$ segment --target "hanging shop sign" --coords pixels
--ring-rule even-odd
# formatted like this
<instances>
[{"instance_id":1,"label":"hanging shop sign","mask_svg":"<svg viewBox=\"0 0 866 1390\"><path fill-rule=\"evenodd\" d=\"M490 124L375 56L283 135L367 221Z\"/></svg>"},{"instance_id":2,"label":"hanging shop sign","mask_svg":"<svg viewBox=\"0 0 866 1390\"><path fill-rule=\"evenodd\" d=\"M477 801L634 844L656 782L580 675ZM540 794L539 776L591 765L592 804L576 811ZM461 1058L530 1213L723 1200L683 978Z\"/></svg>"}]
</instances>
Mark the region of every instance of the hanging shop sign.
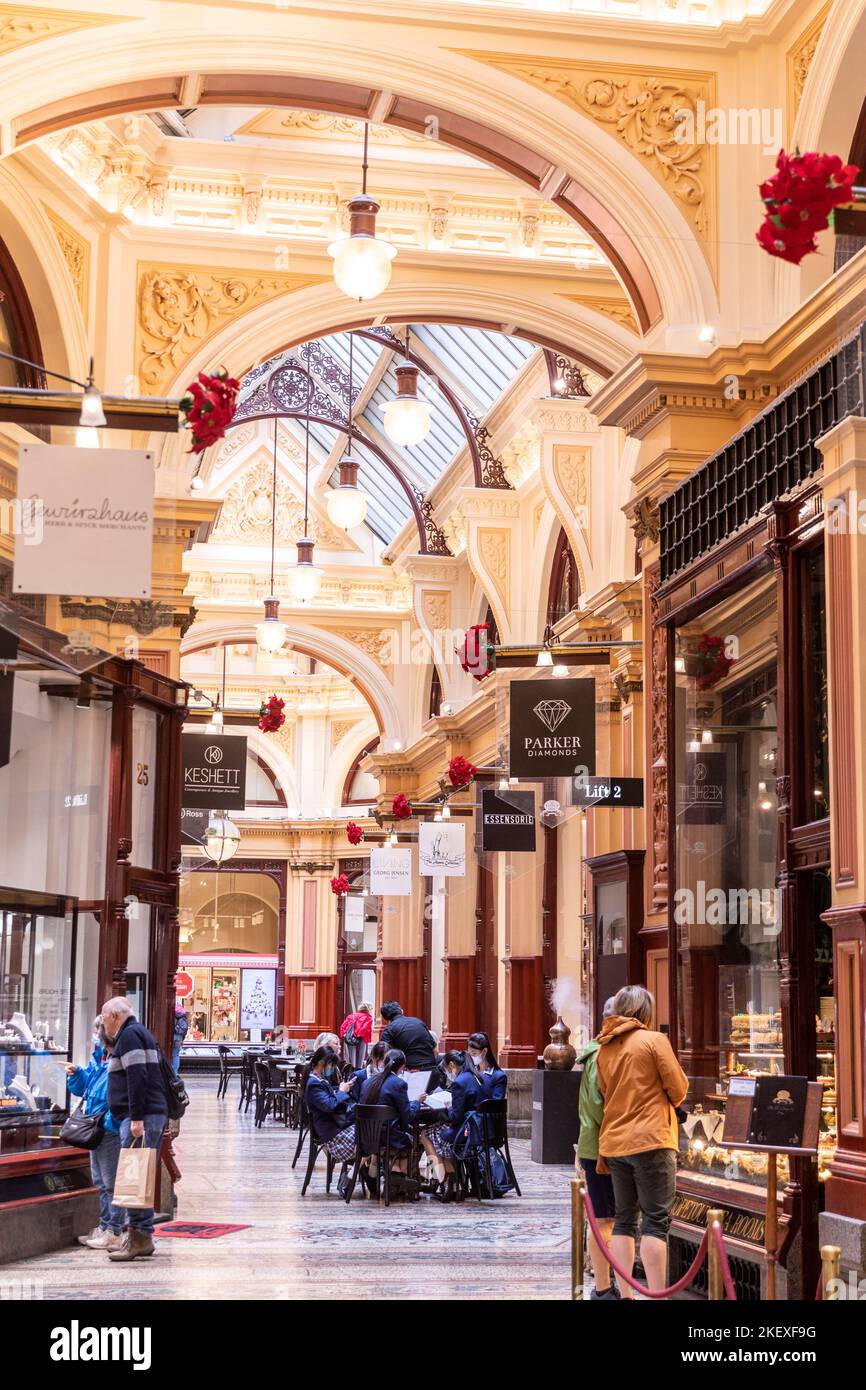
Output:
<instances>
[{"instance_id":1,"label":"hanging shop sign","mask_svg":"<svg viewBox=\"0 0 866 1390\"><path fill-rule=\"evenodd\" d=\"M481 815L482 829L482 851L487 852L534 852L536 847L535 790L518 790L498 791L486 788L482 793Z\"/></svg>"},{"instance_id":2,"label":"hanging shop sign","mask_svg":"<svg viewBox=\"0 0 866 1390\"><path fill-rule=\"evenodd\" d=\"M231 813L245 809L247 740L245 736L184 733L183 738L183 789L182 804L185 809L220 810Z\"/></svg>"},{"instance_id":3,"label":"hanging shop sign","mask_svg":"<svg viewBox=\"0 0 866 1390\"><path fill-rule=\"evenodd\" d=\"M246 1030L274 1028L275 1024L275 1004L276 970L257 970L243 969L242 976L240 1018L240 1028Z\"/></svg>"},{"instance_id":4,"label":"hanging shop sign","mask_svg":"<svg viewBox=\"0 0 866 1390\"><path fill-rule=\"evenodd\" d=\"M411 851L407 849L393 848L372 848L370 856L370 893L374 895L399 896L410 896L412 883Z\"/></svg>"},{"instance_id":5,"label":"hanging shop sign","mask_svg":"<svg viewBox=\"0 0 866 1390\"><path fill-rule=\"evenodd\" d=\"M678 811L682 822L691 825L724 825L728 816L725 795L727 773L727 752L707 752L701 751L687 751L684 761L685 780L678 785Z\"/></svg>"},{"instance_id":6,"label":"hanging shop sign","mask_svg":"<svg viewBox=\"0 0 866 1390\"><path fill-rule=\"evenodd\" d=\"M586 776L595 774L595 681L590 678L513 680L510 684L510 776L539 779L549 776L573 776L580 771Z\"/></svg>"},{"instance_id":7,"label":"hanging shop sign","mask_svg":"<svg viewBox=\"0 0 866 1390\"><path fill-rule=\"evenodd\" d=\"M183 808L181 812L181 845L202 847L204 843L209 817L209 812L202 810Z\"/></svg>"},{"instance_id":8,"label":"hanging shop sign","mask_svg":"<svg viewBox=\"0 0 866 1390\"><path fill-rule=\"evenodd\" d=\"M151 597L154 505L154 455L145 451L21 444L19 451L18 494L23 516L29 523L15 545L13 592L29 594L73 594L81 596L138 599Z\"/></svg>"},{"instance_id":9,"label":"hanging shop sign","mask_svg":"<svg viewBox=\"0 0 866 1390\"><path fill-rule=\"evenodd\" d=\"M465 825L461 823L439 822L423 822L419 827L419 872L422 876L463 877L466 872L466 862Z\"/></svg>"},{"instance_id":10,"label":"hanging shop sign","mask_svg":"<svg viewBox=\"0 0 866 1390\"><path fill-rule=\"evenodd\" d=\"M642 778L597 776L595 777L576 777L573 782L573 805L580 808L605 807L617 808L628 807L642 807L644 803L644 783Z\"/></svg>"}]
</instances>

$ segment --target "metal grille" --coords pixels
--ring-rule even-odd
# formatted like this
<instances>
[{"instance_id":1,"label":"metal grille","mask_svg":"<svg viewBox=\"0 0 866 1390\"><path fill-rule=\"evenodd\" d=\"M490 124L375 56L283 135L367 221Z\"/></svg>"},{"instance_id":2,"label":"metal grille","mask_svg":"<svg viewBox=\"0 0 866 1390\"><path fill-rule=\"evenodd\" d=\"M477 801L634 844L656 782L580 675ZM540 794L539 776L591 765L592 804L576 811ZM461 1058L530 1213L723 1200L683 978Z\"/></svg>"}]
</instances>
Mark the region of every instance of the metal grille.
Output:
<instances>
[{"instance_id":1,"label":"metal grille","mask_svg":"<svg viewBox=\"0 0 866 1390\"><path fill-rule=\"evenodd\" d=\"M761 1298L761 1266L759 1262L754 1262L729 1254L729 1263L738 1301L758 1302ZM673 1235L669 1239L669 1283L674 1284L686 1273L697 1252L697 1245ZM706 1299L708 1295L708 1265L705 1261L690 1290L693 1296Z\"/></svg>"},{"instance_id":2,"label":"metal grille","mask_svg":"<svg viewBox=\"0 0 866 1390\"><path fill-rule=\"evenodd\" d=\"M791 492L821 468L822 457L813 442L842 419L853 414L863 414L866 401L866 325L862 325L855 336L774 401L724 447L660 503L660 563L662 583L756 517L764 507Z\"/></svg>"}]
</instances>

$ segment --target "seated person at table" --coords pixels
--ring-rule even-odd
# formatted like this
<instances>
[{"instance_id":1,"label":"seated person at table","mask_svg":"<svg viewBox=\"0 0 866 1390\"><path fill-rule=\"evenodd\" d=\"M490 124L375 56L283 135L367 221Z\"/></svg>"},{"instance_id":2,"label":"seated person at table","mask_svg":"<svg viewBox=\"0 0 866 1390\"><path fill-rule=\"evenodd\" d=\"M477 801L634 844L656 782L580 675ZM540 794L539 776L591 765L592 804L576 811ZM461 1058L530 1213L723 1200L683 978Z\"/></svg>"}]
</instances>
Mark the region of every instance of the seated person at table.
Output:
<instances>
[{"instance_id":1,"label":"seated person at table","mask_svg":"<svg viewBox=\"0 0 866 1390\"><path fill-rule=\"evenodd\" d=\"M354 1086L351 1095L356 1102L360 1100L361 1091L365 1083L383 1069L385 1064L385 1059L388 1049L386 1044L380 1041L371 1046L367 1063L364 1067L354 1070Z\"/></svg>"},{"instance_id":2,"label":"seated person at table","mask_svg":"<svg viewBox=\"0 0 866 1390\"><path fill-rule=\"evenodd\" d=\"M444 1058L444 1066L451 1081L451 1103L444 1122L427 1128L421 1135L421 1142L433 1165L436 1177L430 1188L440 1201L460 1200L455 1180L455 1166L452 1156L452 1142L463 1126L467 1114L475 1108L484 1095L483 1081L467 1061L467 1054L461 1051L449 1051ZM443 1192L438 1190L444 1184Z\"/></svg>"},{"instance_id":3,"label":"seated person at table","mask_svg":"<svg viewBox=\"0 0 866 1390\"><path fill-rule=\"evenodd\" d=\"M406 1056L401 1050L391 1048L386 1054L384 1068L362 1085L361 1104L386 1106L391 1110L393 1117L390 1124L390 1146L392 1154L405 1156L412 1145L411 1128L412 1120L419 1108L419 1101L409 1101L407 1084L401 1074L406 1065ZM400 1171L405 1171L406 1165L405 1157L400 1157L396 1166Z\"/></svg>"},{"instance_id":4,"label":"seated person at table","mask_svg":"<svg viewBox=\"0 0 866 1390\"><path fill-rule=\"evenodd\" d=\"M353 1103L349 1094L354 1084L354 1077L347 1081L337 1082L339 1060L331 1047L318 1047L312 1056L309 1073L305 1088L305 1103L314 1123L316 1132L325 1143L328 1153L345 1164L355 1156L355 1126L352 1119ZM334 1080L327 1079L329 1071Z\"/></svg>"},{"instance_id":5,"label":"seated person at table","mask_svg":"<svg viewBox=\"0 0 866 1390\"><path fill-rule=\"evenodd\" d=\"M487 1100L502 1100L506 1099L508 1082L506 1072L499 1067L488 1034L481 1032L475 1032L468 1038L467 1049L471 1064L482 1081L484 1093L482 1099Z\"/></svg>"}]
</instances>

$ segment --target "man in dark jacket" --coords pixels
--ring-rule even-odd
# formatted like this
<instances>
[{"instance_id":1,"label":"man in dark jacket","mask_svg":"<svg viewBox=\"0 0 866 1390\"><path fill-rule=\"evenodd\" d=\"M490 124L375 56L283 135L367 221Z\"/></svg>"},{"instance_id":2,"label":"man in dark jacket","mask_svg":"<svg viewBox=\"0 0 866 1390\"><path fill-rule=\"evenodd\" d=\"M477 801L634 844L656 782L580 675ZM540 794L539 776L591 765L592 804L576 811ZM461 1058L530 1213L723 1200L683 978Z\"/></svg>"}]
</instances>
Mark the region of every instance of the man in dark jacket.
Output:
<instances>
[{"instance_id":1,"label":"man in dark jacket","mask_svg":"<svg viewBox=\"0 0 866 1390\"><path fill-rule=\"evenodd\" d=\"M421 1019L405 1015L400 1004L394 1000L381 1005L380 1012L383 1023L381 1039L389 1047L403 1052L406 1058L406 1066L411 1070L431 1070L439 1066L436 1051L437 1039Z\"/></svg>"},{"instance_id":2,"label":"man in dark jacket","mask_svg":"<svg viewBox=\"0 0 866 1390\"><path fill-rule=\"evenodd\" d=\"M120 1125L121 1148L129 1148L134 1141L143 1141L144 1147L159 1150L168 1117L167 1095L161 1071L159 1046L148 1030L137 1021L126 997L116 997L103 1004L102 1017L107 1039L113 1050L108 1066L107 1100L109 1108ZM128 1261L153 1254L154 1210L128 1208L128 1231L122 1246L108 1253L113 1261Z\"/></svg>"}]
</instances>

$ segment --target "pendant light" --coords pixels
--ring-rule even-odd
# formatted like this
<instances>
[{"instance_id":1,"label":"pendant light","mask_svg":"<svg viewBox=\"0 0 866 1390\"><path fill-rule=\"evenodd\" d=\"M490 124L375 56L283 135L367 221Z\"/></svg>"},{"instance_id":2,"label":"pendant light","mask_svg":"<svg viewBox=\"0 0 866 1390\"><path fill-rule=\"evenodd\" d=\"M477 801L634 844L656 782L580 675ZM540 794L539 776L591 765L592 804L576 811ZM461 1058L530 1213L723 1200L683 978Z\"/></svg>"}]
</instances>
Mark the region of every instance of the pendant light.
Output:
<instances>
[{"instance_id":1,"label":"pendant light","mask_svg":"<svg viewBox=\"0 0 866 1390\"><path fill-rule=\"evenodd\" d=\"M221 865L234 856L239 846L241 837L238 827L226 816L211 815L206 829L203 845L205 853L214 864Z\"/></svg>"},{"instance_id":2,"label":"pendant light","mask_svg":"<svg viewBox=\"0 0 866 1390\"><path fill-rule=\"evenodd\" d=\"M304 536L297 541L297 561L289 576L289 581L295 601L304 602L316 596L320 589L322 581L322 572L313 564L314 540L308 535L309 527L308 507L309 501L309 456L310 434L310 410L312 377L308 355L307 372L307 392L305 430L305 482L304 505Z\"/></svg>"},{"instance_id":3,"label":"pendant light","mask_svg":"<svg viewBox=\"0 0 866 1390\"><path fill-rule=\"evenodd\" d=\"M274 422L273 476L272 485L272 521L270 594L264 601L264 617L256 626L256 639L259 650L271 654L278 652L284 645L287 633L286 627L279 619L279 601L274 593L275 530L277 484L277 438L278 422L275 416Z\"/></svg>"},{"instance_id":4,"label":"pendant light","mask_svg":"<svg viewBox=\"0 0 866 1390\"><path fill-rule=\"evenodd\" d=\"M380 206L367 192L368 150L369 126L365 122L362 191L348 203L350 227L349 235L330 244L327 251L334 260L333 273L338 288L349 297L360 301L372 299L382 293L390 282L393 259L397 250L386 242L376 237L376 216Z\"/></svg>"},{"instance_id":5,"label":"pendant light","mask_svg":"<svg viewBox=\"0 0 866 1390\"><path fill-rule=\"evenodd\" d=\"M222 734L224 727L224 710L226 699L226 670L227 648L224 642L222 648L222 680L221 695L217 697L210 720L205 727L205 734L217 735Z\"/></svg>"},{"instance_id":6,"label":"pendant light","mask_svg":"<svg viewBox=\"0 0 866 1390\"><path fill-rule=\"evenodd\" d=\"M405 363L396 368L397 396L380 407L384 417L384 429L389 438L395 443L404 447L411 447L421 443L430 431L432 405L418 396L418 385L419 369L409 362L409 325L406 330Z\"/></svg>"},{"instance_id":7,"label":"pendant light","mask_svg":"<svg viewBox=\"0 0 866 1390\"><path fill-rule=\"evenodd\" d=\"M359 525L365 520L367 509L367 496L358 488L357 479L359 462L351 456L353 437L353 335L349 333L349 389L348 412L348 452L340 463L339 486L328 488L326 503L329 518L333 525L348 531Z\"/></svg>"}]
</instances>

